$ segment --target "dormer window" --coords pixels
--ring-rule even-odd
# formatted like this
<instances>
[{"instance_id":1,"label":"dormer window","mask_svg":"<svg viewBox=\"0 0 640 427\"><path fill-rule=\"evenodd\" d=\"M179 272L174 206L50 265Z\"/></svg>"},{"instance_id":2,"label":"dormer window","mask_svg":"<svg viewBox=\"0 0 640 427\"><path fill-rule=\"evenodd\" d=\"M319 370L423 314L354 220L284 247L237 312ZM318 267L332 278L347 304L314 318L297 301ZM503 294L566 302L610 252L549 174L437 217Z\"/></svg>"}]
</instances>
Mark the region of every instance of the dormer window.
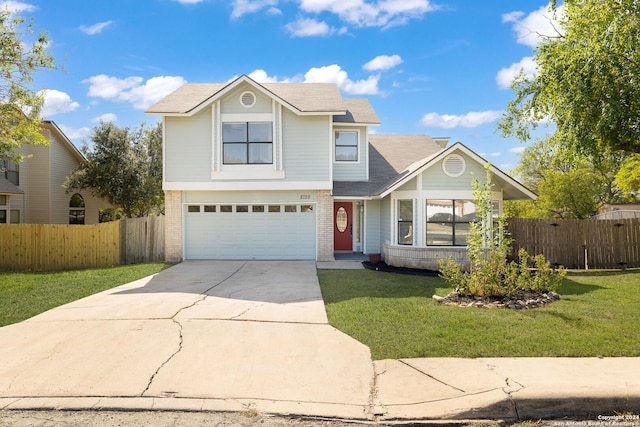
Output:
<instances>
[{"instance_id":1,"label":"dormer window","mask_svg":"<svg viewBox=\"0 0 640 427\"><path fill-rule=\"evenodd\" d=\"M335 161L356 162L358 161L358 131L335 131Z\"/></svg>"},{"instance_id":2,"label":"dormer window","mask_svg":"<svg viewBox=\"0 0 640 427\"><path fill-rule=\"evenodd\" d=\"M273 131L271 122L230 122L228 123L223 123L223 162L226 165L241 164L273 164Z\"/></svg>"}]
</instances>

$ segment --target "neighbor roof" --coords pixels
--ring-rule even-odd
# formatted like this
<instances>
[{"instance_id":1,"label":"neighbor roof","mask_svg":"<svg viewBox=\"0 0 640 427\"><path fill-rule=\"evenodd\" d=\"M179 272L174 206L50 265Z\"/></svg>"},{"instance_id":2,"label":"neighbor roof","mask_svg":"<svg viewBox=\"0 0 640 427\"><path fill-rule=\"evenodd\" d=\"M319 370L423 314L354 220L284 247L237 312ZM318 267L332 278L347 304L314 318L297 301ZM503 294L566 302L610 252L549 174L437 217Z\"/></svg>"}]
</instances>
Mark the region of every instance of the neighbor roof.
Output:
<instances>
[{"instance_id":1,"label":"neighbor roof","mask_svg":"<svg viewBox=\"0 0 640 427\"><path fill-rule=\"evenodd\" d=\"M148 108L145 112L149 114L184 115L190 115L195 113L244 83L250 84L260 91L279 100L283 104L300 113L321 113L344 114L347 109L347 104L341 95L338 86L333 83L257 83L247 76L242 76L229 83L188 83L177 89L155 104ZM360 109L364 108L360 101ZM366 116L370 118L370 113Z\"/></svg>"}]
</instances>

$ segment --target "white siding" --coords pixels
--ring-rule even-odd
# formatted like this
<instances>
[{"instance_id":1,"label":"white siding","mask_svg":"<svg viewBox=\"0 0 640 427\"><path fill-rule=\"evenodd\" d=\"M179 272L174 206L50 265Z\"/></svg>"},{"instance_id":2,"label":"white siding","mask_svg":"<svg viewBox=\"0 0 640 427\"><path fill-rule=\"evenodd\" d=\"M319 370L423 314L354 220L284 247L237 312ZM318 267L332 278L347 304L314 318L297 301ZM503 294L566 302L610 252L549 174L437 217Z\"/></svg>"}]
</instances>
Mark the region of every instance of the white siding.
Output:
<instances>
[{"instance_id":1,"label":"white siding","mask_svg":"<svg viewBox=\"0 0 640 427\"><path fill-rule=\"evenodd\" d=\"M380 239L383 244L391 240L392 233L391 228L391 197L387 195L380 203Z\"/></svg>"},{"instance_id":2,"label":"white siding","mask_svg":"<svg viewBox=\"0 0 640 427\"><path fill-rule=\"evenodd\" d=\"M206 182L211 181L212 148L211 108L208 108L190 118L165 117L165 175L164 180L168 182Z\"/></svg>"},{"instance_id":3,"label":"white siding","mask_svg":"<svg viewBox=\"0 0 640 427\"><path fill-rule=\"evenodd\" d=\"M272 112L272 103L271 98L265 96L247 84L245 84L228 94L221 102L221 110L223 114L270 113ZM249 108L244 107L240 102L240 95L247 90L250 91L256 95L256 103L253 107Z\"/></svg>"},{"instance_id":4,"label":"white siding","mask_svg":"<svg viewBox=\"0 0 640 427\"><path fill-rule=\"evenodd\" d=\"M288 181L329 181L330 144L331 142L329 117L307 116L297 116L288 110L283 108L283 167Z\"/></svg>"},{"instance_id":5,"label":"white siding","mask_svg":"<svg viewBox=\"0 0 640 427\"><path fill-rule=\"evenodd\" d=\"M423 190L459 190L463 191L471 189L471 184L474 176L482 180L484 179L486 172L482 166L462 153L456 153L462 155L466 164L465 172L460 177L451 177L445 174L442 168L442 161L435 164L422 174L422 182Z\"/></svg>"},{"instance_id":6,"label":"white siding","mask_svg":"<svg viewBox=\"0 0 640 427\"><path fill-rule=\"evenodd\" d=\"M366 246L364 250L365 253L381 253L382 249L381 234L381 214L380 210L381 202L380 200L372 200L365 203L365 235L366 237L365 242Z\"/></svg>"},{"instance_id":7,"label":"white siding","mask_svg":"<svg viewBox=\"0 0 640 427\"><path fill-rule=\"evenodd\" d=\"M26 158L20 165L20 187L25 191L24 200L25 213L21 215L21 221L25 223L49 223L51 220L50 205L50 146L34 145L23 145L23 152L27 153L30 157ZM51 140L52 145L57 143Z\"/></svg>"},{"instance_id":8,"label":"white siding","mask_svg":"<svg viewBox=\"0 0 640 427\"><path fill-rule=\"evenodd\" d=\"M367 127L361 127L353 126L351 127L338 127L334 128L334 132L340 130L350 131L351 130L358 131L359 138L358 145L358 162L333 162L333 172L334 180L339 181L360 181L367 180L368 156ZM332 162L335 154L334 149L335 135L331 135Z\"/></svg>"}]
</instances>

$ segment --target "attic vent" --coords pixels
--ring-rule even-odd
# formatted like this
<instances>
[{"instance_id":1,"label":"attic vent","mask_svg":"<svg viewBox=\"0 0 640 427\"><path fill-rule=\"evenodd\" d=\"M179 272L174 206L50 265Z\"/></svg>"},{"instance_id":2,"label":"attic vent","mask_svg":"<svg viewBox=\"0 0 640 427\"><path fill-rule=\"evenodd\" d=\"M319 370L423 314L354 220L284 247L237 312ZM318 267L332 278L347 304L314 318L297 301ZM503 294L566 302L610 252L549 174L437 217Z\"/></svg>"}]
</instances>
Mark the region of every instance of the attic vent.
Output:
<instances>
[{"instance_id":1,"label":"attic vent","mask_svg":"<svg viewBox=\"0 0 640 427\"><path fill-rule=\"evenodd\" d=\"M240 96L240 103L246 108L250 108L254 106L256 102L256 97L254 93L250 91L244 91Z\"/></svg>"},{"instance_id":2,"label":"attic vent","mask_svg":"<svg viewBox=\"0 0 640 427\"><path fill-rule=\"evenodd\" d=\"M445 174L451 177L459 177L464 173L466 168L466 164L463 157L459 155L455 154L451 154L444 159L442 164L442 168Z\"/></svg>"}]
</instances>

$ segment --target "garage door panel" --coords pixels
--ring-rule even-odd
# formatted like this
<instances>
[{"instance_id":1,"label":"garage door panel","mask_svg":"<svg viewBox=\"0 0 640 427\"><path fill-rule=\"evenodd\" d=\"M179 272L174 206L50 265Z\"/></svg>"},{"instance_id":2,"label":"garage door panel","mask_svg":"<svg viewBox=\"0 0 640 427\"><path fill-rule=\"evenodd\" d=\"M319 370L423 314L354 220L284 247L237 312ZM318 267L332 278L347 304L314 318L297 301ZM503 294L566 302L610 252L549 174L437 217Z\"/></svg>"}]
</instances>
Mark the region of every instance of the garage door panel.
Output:
<instances>
[{"instance_id":1,"label":"garage door panel","mask_svg":"<svg viewBox=\"0 0 640 427\"><path fill-rule=\"evenodd\" d=\"M316 223L315 212L300 212L300 206L297 212L262 212L258 213L246 212L189 212L186 208L186 231L185 242L187 259L316 259Z\"/></svg>"}]
</instances>

